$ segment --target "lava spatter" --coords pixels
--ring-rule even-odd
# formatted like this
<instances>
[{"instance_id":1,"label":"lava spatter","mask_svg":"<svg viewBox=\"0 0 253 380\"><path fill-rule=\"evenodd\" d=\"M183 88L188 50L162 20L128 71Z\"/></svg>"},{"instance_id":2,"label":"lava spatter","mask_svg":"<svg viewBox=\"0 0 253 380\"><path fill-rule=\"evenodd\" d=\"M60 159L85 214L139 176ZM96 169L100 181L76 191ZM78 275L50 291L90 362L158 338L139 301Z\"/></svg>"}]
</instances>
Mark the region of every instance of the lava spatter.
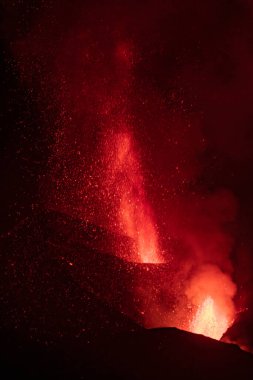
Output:
<instances>
[{"instance_id":1,"label":"lava spatter","mask_svg":"<svg viewBox=\"0 0 253 380\"><path fill-rule=\"evenodd\" d=\"M159 263L163 262L159 248L158 237L150 206L148 203L144 187L144 179L140 162L133 142L133 138L129 132L118 133L113 135L107 147L107 154L109 158L108 163L106 184L110 193L114 193L114 200L118 203L117 208L117 218L118 224L122 233L130 237L134 242L134 254L129 257L130 261L135 261L143 263Z\"/></svg>"}]
</instances>

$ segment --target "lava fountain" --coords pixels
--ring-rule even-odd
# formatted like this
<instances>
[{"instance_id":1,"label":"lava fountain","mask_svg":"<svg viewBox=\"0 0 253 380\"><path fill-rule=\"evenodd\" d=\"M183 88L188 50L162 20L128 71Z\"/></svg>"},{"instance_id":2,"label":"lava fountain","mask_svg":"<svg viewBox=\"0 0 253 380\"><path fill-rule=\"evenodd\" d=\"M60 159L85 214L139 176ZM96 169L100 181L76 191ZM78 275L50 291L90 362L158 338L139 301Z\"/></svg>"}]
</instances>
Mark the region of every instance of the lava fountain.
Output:
<instances>
[{"instance_id":1,"label":"lava fountain","mask_svg":"<svg viewBox=\"0 0 253 380\"><path fill-rule=\"evenodd\" d=\"M108 162L106 187L111 196L113 193L113 200L117 203L116 212L117 223L122 233L133 240L135 254L131 256L130 260L142 263L159 263L163 262L159 248L157 232L149 203L148 203L144 188L144 179L141 166L132 135L128 130L120 133L114 133L110 140L110 144L107 144L107 154Z\"/></svg>"},{"instance_id":2,"label":"lava fountain","mask_svg":"<svg viewBox=\"0 0 253 380\"><path fill-rule=\"evenodd\" d=\"M196 311L189 325L189 331L219 340L234 321L235 311L233 301L233 297L236 291L236 287L228 274L221 271L217 266L208 264L199 268L191 280L187 289L186 294Z\"/></svg>"},{"instance_id":3,"label":"lava fountain","mask_svg":"<svg viewBox=\"0 0 253 380\"><path fill-rule=\"evenodd\" d=\"M199 307L195 316L191 323L191 331L195 333L204 335L211 338L219 340L228 328L230 325L229 321L226 316L217 306L214 301L212 297L207 296Z\"/></svg>"}]
</instances>

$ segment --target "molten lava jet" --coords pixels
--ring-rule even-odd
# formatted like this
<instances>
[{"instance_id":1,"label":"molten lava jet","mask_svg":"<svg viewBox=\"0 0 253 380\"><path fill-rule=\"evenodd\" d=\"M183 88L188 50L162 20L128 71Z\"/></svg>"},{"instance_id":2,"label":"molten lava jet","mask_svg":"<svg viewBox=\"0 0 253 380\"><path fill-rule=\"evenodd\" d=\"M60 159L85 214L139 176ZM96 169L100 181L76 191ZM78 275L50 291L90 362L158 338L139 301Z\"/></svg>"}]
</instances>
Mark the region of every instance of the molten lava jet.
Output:
<instances>
[{"instance_id":1,"label":"molten lava jet","mask_svg":"<svg viewBox=\"0 0 253 380\"><path fill-rule=\"evenodd\" d=\"M199 307L195 316L191 323L191 331L195 333L204 335L211 338L219 340L229 327L229 322L227 318L217 306L214 301L212 297L208 296Z\"/></svg>"},{"instance_id":2,"label":"molten lava jet","mask_svg":"<svg viewBox=\"0 0 253 380\"><path fill-rule=\"evenodd\" d=\"M106 184L109 192L114 195L114 200L117 204L117 222L122 233L132 239L134 243L134 258L132 255L129 261L134 261L142 263L159 263L163 262L159 249L157 231L153 219L151 209L147 200L144 188L144 179L142 174L142 170L139 157L136 153L132 135L128 132L115 133L112 137L107 150L108 163Z\"/></svg>"},{"instance_id":3,"label":"molten lava jet","mask_svg":"<svg viewBox=\"0 0 253 380\"><path fill-rule=\"evenodd\" d=\"M199 268L193 277L187 289L186 294L192 304L196 309L196 313L190 322L189 331L219 340L234 321L235 314L235 310L233 301L233 297L236 291L236 287L228 274L221 271L217 266L208 264Z\"/></svg>"}]
</instances>

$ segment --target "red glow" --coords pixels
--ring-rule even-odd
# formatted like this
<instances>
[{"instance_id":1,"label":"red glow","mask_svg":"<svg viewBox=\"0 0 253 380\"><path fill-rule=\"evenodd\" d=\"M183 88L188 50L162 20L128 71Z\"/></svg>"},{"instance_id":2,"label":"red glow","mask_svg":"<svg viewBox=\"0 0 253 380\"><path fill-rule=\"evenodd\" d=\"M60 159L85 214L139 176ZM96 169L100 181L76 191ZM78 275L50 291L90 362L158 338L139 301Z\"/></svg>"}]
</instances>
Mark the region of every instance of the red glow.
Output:
<instances>
[{"instance_id":1,"label":"red glow","mask_svg":"<svg viewBox=\"0 0 253 380\"><path fill-rule=\"evenodd\" d=\"M190 324L189 331L200 334L219 340L234 320L235 312L232 299L236 291L236 287L229 275L222 272L217 266L211 265L202 265L194 275L190 282L186 293L193 306L197 307L197 311Z\"/></svg>"},{"instance_id":2,"label":"red glow","mask_svg":"<svg viewBox=\"0 0 253 380\"><path fill-rule=\"evenodd\" d=\"M219 340L228 328L230 324L226 316L226 313L218 308L214 301L212 297L207 296L199 307L195 316L191 323L190 330L195 333L204 335L208 337Z\"/></svg>"},{"instance_id":3,"label":"red glow","mask_svg":"<svg viewBox=\"0 0 253 380\"><path fill-rule=\"evenodd\" d=\"M130 67L133 61L133 54L132 50L133 48L130 43L125 41L122 41L118 43L116 49L116 56L119 62L126 65L126 66Z\"/></svg>"},{"instance_id":4,"label":"red glow","mask_svg":"<svg viewBox=\"0 0 253 380\"><path fill-rule=\"evenodd\" d=\"M142 173L142 169L137 155L134 148L133 139L129 132L114 134L114 144L110 144L109 161L110 170L108 171L109 181L109 186L115 194L119 200L118 213L118 221L121 231L126 235L133 239L137 256L134 261L145 263L161 263L162 259L160 255L158 244L158 238L151 212L144 190L144 179Z\"/></svg>"}]
</instances>

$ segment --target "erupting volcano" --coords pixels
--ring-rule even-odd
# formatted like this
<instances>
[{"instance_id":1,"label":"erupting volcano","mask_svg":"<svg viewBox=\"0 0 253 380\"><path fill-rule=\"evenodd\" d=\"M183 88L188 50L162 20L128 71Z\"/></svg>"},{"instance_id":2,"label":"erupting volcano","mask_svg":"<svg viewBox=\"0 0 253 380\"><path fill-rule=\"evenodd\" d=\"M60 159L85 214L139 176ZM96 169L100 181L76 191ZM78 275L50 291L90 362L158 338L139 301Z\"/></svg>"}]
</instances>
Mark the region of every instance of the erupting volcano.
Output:
<instances>
[{"instance_id":1,"label":"erupting volcano","mask_svg":"<svg viewBox=\"0 0 253 380\"><path fill-rule=\"evenodd\" d=\"M184 343L186 338L223 347L220 343L193 334L198 334L225 342L233 342L252 351L253 343L249 339L252 323L253 258L252 177L253 158L252 119L253 78L252 27L253 7L245 0L226 1L182 2L156 0L142 1L127 0L113 1L77 0L73 2L38 0L38 7L23 3L16 6L6 4L6 15L12 14L13 21L5 24L9 58L5 69L10 75L10 87L7 101L7 147L4 151L3 177L8 179L1 192L10 200L4 211L9 224L5 226L3 257L0 266L4 277L0 299L4 300L6 331L27 328L27 336L41 335L45 342L64 339L69 329L71 338L84 335L88 346L102 331L135 331L162 336L164 328ZM53 299L59 301L59 311L50 311L55 307ZM61 306L66 312L66 318L61 316ZM58 315L64 327L58 328Z\"/></svg>"}]
</instances>

